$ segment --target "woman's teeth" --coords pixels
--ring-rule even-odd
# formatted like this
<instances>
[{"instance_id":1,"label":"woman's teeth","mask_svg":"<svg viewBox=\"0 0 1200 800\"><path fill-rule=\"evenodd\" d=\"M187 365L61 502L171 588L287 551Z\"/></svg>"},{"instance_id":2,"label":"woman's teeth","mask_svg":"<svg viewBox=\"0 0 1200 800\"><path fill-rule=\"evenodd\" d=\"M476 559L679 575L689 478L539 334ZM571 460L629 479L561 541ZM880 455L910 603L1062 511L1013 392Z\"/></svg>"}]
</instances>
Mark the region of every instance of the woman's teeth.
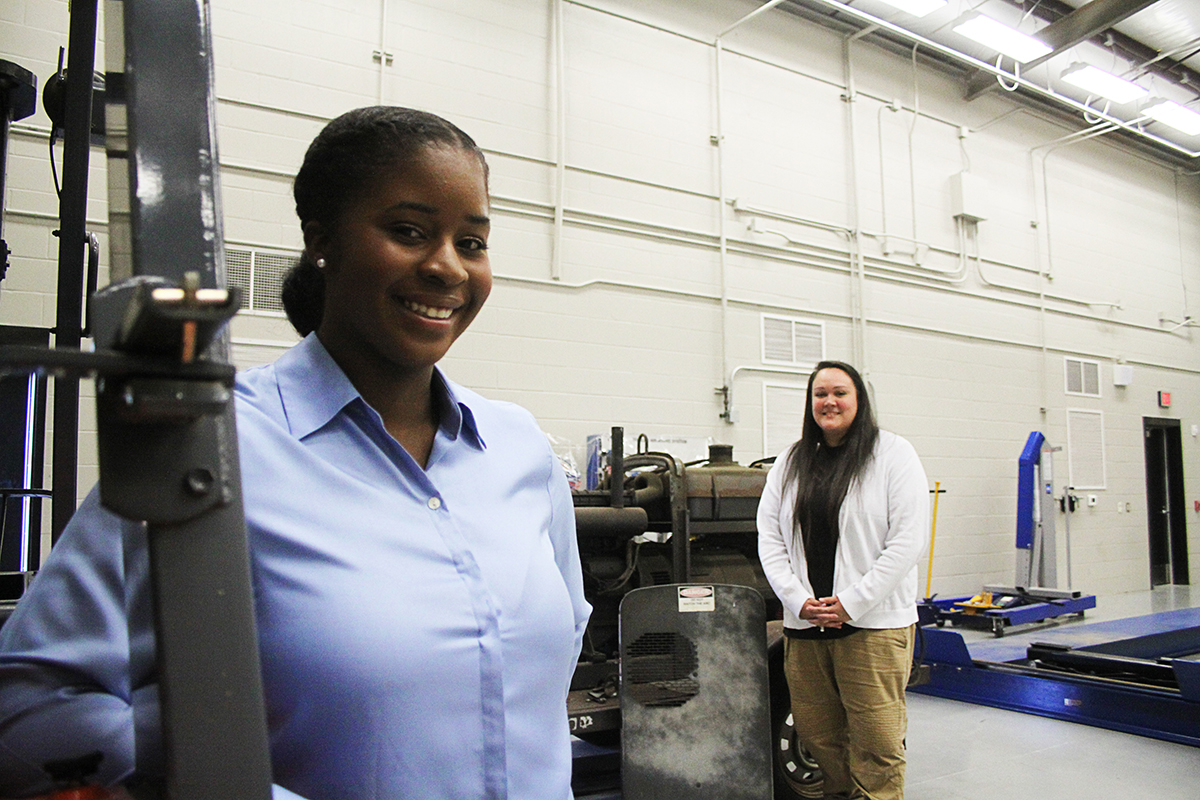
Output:
<instances>
[{"instance_id":1,"label":"woman's teeth","mask_svg":"<svg viewBox=\"0 0 1200 800\"><path fill-rule=\"evenodd\" d=\"M448 319L452 314L454 309L448 308L443 308L431 307L415 302L404 300L403 304L406 308L422 316L432 319Z\"/></svg>"}]
</instances>

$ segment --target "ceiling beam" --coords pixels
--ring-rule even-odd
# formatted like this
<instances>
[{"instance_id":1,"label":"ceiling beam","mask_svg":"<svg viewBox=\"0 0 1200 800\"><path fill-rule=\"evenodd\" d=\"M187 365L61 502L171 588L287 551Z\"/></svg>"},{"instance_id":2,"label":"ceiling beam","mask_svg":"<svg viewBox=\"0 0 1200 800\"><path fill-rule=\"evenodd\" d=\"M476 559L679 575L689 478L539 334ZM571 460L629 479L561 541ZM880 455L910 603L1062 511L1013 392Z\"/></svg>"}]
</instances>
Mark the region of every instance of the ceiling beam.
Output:
<instances>
[{"instance_id":1,"label":"ceiling beam","mask_svg":"<svg viewBox=\"0 0 1200 800\"><path fill-rule=\"evenodd\" d=\"M1052 48L1051 53L1020 65L1023 71L1036 66L1072 47L1107 32L1116 37L1118 32L1110 30L1114 25L1154 3L1158 0L1090 0L1092 1L1055 19L1035 34L1037 38ZM977 70L968 75L965 97L968 101L997 87L995 76ZM1046 9L1052 13L1061 13L1058 9L1067 8L1064 4L1046 4L1059 7ZM1133 42L1127 37L1121 36L1122 43Z\"/></svg>"},{"instance_id":2,"label":"ceiling beam","mask_svg":"<svg viewBox=\"0 0 1200 800\"><path fill-rule=\"evenodd\" d=\"M1027 70L1090 38L1107 30L1133 14L1157 2L1157 0L1092 0L1081 7L1036 32L1036 38L1052 48L1050 53L1022 65L1023 69Z\"/></svg>"}]
</instances>

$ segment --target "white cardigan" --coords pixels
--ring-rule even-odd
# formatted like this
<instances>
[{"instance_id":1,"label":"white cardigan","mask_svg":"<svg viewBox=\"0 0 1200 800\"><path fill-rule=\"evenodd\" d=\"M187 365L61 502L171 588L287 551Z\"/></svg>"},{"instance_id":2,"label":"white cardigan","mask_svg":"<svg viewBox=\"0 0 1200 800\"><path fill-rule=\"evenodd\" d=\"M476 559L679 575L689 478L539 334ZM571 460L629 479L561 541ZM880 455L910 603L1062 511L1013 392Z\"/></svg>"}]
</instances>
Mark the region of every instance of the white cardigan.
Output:
<instances>
[{"instance_id":1,"label":"white cardigan","mask_svg":"<svg viewBox=\"0 0 1200 800\"><path fill-rule=\"evenodd\" d=\"M834 568L834 592L857 628L902 628L917 621L917 564L929 540L929 483L915 450L905 438L881 430L872 457L857 480L853 481L839 512L839 535ZM789 449L779 456L769 473L757 512L760 559L767 579L784 606L784 627L801 629L813 626L798 617L804 602L813 596L802 546L794 534L795 485L783 486Z\"/></svg>"}]
</instances>

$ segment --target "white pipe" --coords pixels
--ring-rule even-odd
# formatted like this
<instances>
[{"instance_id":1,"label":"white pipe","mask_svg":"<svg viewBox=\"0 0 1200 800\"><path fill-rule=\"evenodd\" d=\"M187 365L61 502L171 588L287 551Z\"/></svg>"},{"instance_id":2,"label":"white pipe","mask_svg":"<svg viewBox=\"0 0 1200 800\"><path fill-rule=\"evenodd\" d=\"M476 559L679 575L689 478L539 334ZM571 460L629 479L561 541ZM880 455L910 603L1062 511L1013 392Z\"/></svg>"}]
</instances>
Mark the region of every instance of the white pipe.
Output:
<instances>
[{"instance_id":1,"label":"white pipe","mask_svg":"<svg viewBox=\"0 0 1200 800\"><path fill-rule=\"evenodd\" d=\"M727 239L727 252L812 268L840 271L853 275L853 254L809 245L810 250L827 253L826 260L798 257L794 250L771 245ZM636 221L606 215L592 214L590 219L574 219L574 224L593 229L646 237L659 241L705 248L717 246L710 234L679 229L673 235L667 228L651 229ZM889 264L875 258L873 269L876 278L921 287L947 289L940 284L909 278L932 278L925 267L919 272L895 263ZM532 208L551 208L547 205L493 195L493 210L534 219L552 219L552 210L537 212ZM58 218L52 213L8 208L5 216L55 223ZM272 250L295 249L287 244L230 240L228 244ZM1100 302L1048 294L1048 299L1081 306L1106 305ZM1004 298L959 291L955 293L978 299L1022 306L1026 304ZM1071 314L1076 317L1147 330L1162 330L1116 320L1103 319L1089 315ZM1034 270L976 256L976 262L1018 270ZM1033 291L985 280L990 286L1021 294L1037 294ZM100 230L107 228L107 219L88 218L89 227ZM814 221L813 226L836 232L846 232L842 228ZM958 258L958 252L938 250ZM835 262L845 262L847 266L836 266ZM953 275L945 271L942 276Z\"/></svg>"},{"instance_id":2,"label":"white pipe","mask_svg":"<svg viewBox=\"0 0 1200 800\"><path fill-rule=\"evenodd\" d=\"M723 120L722 69L723 37L750 20L778 5L782 0L772 0L743 17L717 34L713 42L715 61L715 102L716 132L713 143L717 149L718 217L720 301L720 353L722 386L716 390L724 399L721 417L728 424L733 424L734 420L731 412L732 378L728 371L728 243L726 214L724 142Z\"/></svg>"},{"instance_id":3,"label":"white pipe","mask_svg":"<svg viewBox=\"0 0 1200 800\"><path fill-rule=\"evenodd\" d=\"M386 46L387 18L387 6L388 0L380 0L380 7L379 64L377 94L377 103L381 106L384 102L384 94L385 72L389 55Z\"/></svg>"},{"instance_id":4,"label":"white pipe","mask_svg":"<svg viewBox=\"0 0 1200 800\"><path fill-rule=\"evenodd\" d=\"M920 115L920 99L918 83L917 56L918 45L914 44L912 51L913 83L913 117L909 130L908 139L910 182L911 224L912 235L914 240L918 239L917 228L917 200L915 158L914 138L916 125Z\"/></svg>"},{"instance_id":5,"label":"white pipe","mask_svg":"<svg viewBox=\"0 0 1200 800\"><path fill-rule=\"evenodd\" d=\"M898 107L891 104L881 104L877 112L877 122L880 178L880 194L881 226L882 236L886 239L888 234L887 224L888 220L887 209L886 174L886 162L884 150L884 140L882 116L884 110L898 111Z\"/></svg>"},{"instance_id":6,"label":"white pipe","mask_svg":"<svg viewBox=\"0 0 1200 800\"><path fill-rule=\"evenodd\" d=\"M717 391L724 396L723 408L720 416L728 424L733 424L731 400L732 394L732 381L728 369L728 243L726 213L722 83L722 42L719 35L714 43L715 65L715 105L716 131L714 144L717 149L718 217L720 304L720 356L722 385Z\"/></svg>"},{"instance_id":7,"label":"white pipe","mask_svg":"<svg viewBox=\"0 0 1200 800\"><path fill-rule=\"evenodd\" d=\"M499 281L549 287L566 290L582 290L597 287L632 290L715 302L720 302L717 295L665 287L656 287L606 279L594 279L575 284L566 284L543 279L496 273L493 277ZM1040 344L998 337L873 318L872 324L884 327L978 342L1037 350L1042 348ZM730 297L729 301L732 305L811 317L822 317L849 321L850 317L846 314L791 305ZM1200 368L1182 367L1157 362L1141 361L1126 358L1124 363L1190 375L1200 375ZM1052 352L1100 360L1113 360L1112 353L1085 352L1077 348L1061 349L1049 347ZM1164 333L1163 328L1125 322L1123 326L1149 332ZM1063 311L1048 309L1048 313L1099 321L1105 321L1100 318ZM1002 300L1026 308L1037 309L1029 304ZM958 292L967 296L978 297L964 292Z\"/></svg>"},{"instance_id":8,"label":"white pipe","mask_svg":"<svg viewBox=\"0 0 1200 800\"><path fill-rule=\"evenodd\" d=\"M1174 189L1176 208L1177 241L1179 249L1180 261L1180 275L1184 317L1189 318L1188 288L1184 266L1187 262L1185 255L1183 239L1183 221L1179 191L1180 171L1176 170L1174 174Z\"/></svg>"},{"instance_id":9,"label":"white pipe","mask_svg":"<svg viewBox=\"0 0 1200 800\"><path fill-rule=\"evenodd\" d=\"M751 365L741 365L732 369L729 376L729 382L726 392L727 413L732 415L733 409L733 394L734 386L737 376L741 372L750 372L780 375L808 379L809 371Z\"/></svg>"},{"instance_id":10,"label":"white pipe","mask_svg":"<svg viewBox=\"0 0 1200 800\"><path fill-rule=\"evenodd\" d=\"M861 209L858 189L857 140L854 119L854 107L856 90L851 55L851 45L857 39L870 33L873 29L869 27L843 39L842 53L845 84L845 100L847 108L847 124L849 167L848 177L850 222L850 245L852 272L851 295L851 305L853 333L853 358L864 380L868 380L870 372L867 360L867 325L865 307L866 278L861 227Z\"/></svg>"},{"instance_id":11,"label":"white pipe","mask_svg":"<svg viewBox=\"0 0 1200 800\"><path fill-rule=\"evenodd\" d=\"M711 45L712 41L690 35L578 0L562 0L566 3L695 43ZM992 73L1008 74L985 62L978 62L965 55L938 45L902 28L898 28L894 31L929 48L944 51L947 55L964 60L969 66L981 68ZM790 73L833 86L840 86L835 82L814 74L727 47L728 51ZM291 111L281 108L218 96L218 102L259 108L327 122L329 117L298 111ZM1026 88L1046 94L1084 113L1092 113L1094 109L1032 83ZM1178 145L1138 129L1136 123L1146 121L1142 119L1120 127L1128 131L1178 150ZM1025 113L1042 121L1054 123L1054 119L1039 116L1029 108L1017 108L986 124L972 129L977 132L1014 113ZM922 110L919 116L955 128L962 128L961 122L943 118ZM872 28L882 27L890 30L887 23L856 10L845 7L861 20L880 23ZM14 123L9 133L21 134L33 129L44 130L48 133L48 129L24 123ZM889 103L888 99L859 90L859 95L883 103ZM1153 159L1137 151L1132 151L1131 155L1160 163L1161 159ZM1185 155L1192 157L1200 156L1200 152L1183 151Z\"/></svg>"},{"instance_id":12,"label":"white pipe","mask_svg":"<svg viewBox=\"0 0 1200 800\"><path fill-rule=\"evenodd\" d=\"M1176 322L1176 321L1164 318L1160 318L1160 323L1173 323L1172 327L1165 329L1165 332L1172 333L1184 327L1195 327L1200 325L1197 321L1189 316L1185 316L1183 320Z\"/></svg>"},{"instance_id":13,"label":"white pipe","mask_svg":"<svg viewBox=\"0 0 1200 800\"><path fill-rule=\"evenodd\" d=\"M989 279L983 270L984 259L981 258L977 233L972 237L977 274L983 284L993 288L1029 295L1036 295L1039 299L1039 306L1047 299L1055 301L1090 307L1099 306L1105 306L1115 309L1123 309L1123 305L1119 302L1083 299L1048 293L1045 290L1044 282L1039 281L1039 289L1035 290L1003 283ZM1040 278L1047 280L1051 279L1050 275L1037 272Z\"/></svg>"},{"instance_id":14,"label":"white pipe","mask_svg":"<svg viewBox=\"0 0 1200 800\"><path fill-rule=\"evenodd\" d=\"M874 319L871 323L882 327L988 344L1036 350L1044 355L1050 351L1061 354L1107 360L1112 358L1112 354L1083 352L1076 348L1066 349L1050 348L1044 343L1029 342L880 319ZM498 281L564 290L579 291L594 288L622 289L662 294L719 303L721 298L712 294L664 287L654 287L605 279L595 279L573 284L515 275L495 274L494 279ZM728 302L741 306L805 316L820 317L853 321L849 315L776 303L730 298ZM727 413L733 414L733 382L739 373L751 371L806 377L808 372L776 368L746 365L731 369L727 391ZM1200 375L1200 369L1175 366L1145 361L1125 360L1129 364L1190 375ZM1163 332L1158 328L1130 325L1149 331ZM1194 320L1183 324L1195 324Z\"/></svg>"},{"instance_id":15,"label":"white pipe","mask_svg":"<svg viewBox=\"0 0 1200 800\"><path fill-rule=\"evenodd\" d=\"M563 260L566 171L566 121L565 18L563 0L551 0L553 6L554 28L554 72L556 87L556 152L555 175L555 200L552 247L551 276L553 280L561 280Z\"/></svg>"},{"instance_id":16,"label":"white pipe","mask_svg":"<svg viewBox=\"0 0 1200 800\"><path fill-rule=\"evenodd\" d=\"M789 239L781 232L776 232L786 241L809 248L827 261L798 257L793 249L742 240L726 240L727 252L813 268L838 270L853 274L853 253L838 251ZM706 248L718 246L710 234L682 229L652 228L635 220L590 213L587 218L578 217L572 220L573 224L594 229L647 237L659 241ZM891 276L915 277L939 280L937 284L905 280L910 285L934 288L948 280L952 283L960 282L955 273L909 266L874 258L871 269L879 279L892 280ZM552 206L545 204L492 195L493 210L518 216L548 220L553 218ZM815 228L849 236L848 228L743 206L741 211L809 225ZM5 216L48 222L58 221L54 214L9 207ZM1082 306L1113 305L1109 303L1057 295L1046 295L1050 300ZM228 240L229 244L274 250L294 248L287 244ZM977 263L1034 273L1035 269L976 256ZM1038 294L1034 291L987 280L983 281L992 287L1022 294ZM963 293L973 298L1019 305L1024 305L1007 299L971 293ZM101 230L107 227L107 219L88 218L89 227ZM965 253L930 246L930 250L961 258ZM290 177L272 170L262 170L246 166L247 171ZM1140 326L1116 320L1102 320L1114 324L1133 327ZM847 266L839 267L829 262L845 262ZM865 238L879 235L864 231ZM1101 319L1085 315L1075 315L1087 319Z\"/></svg>"},{"instance_id":17,"label":"white pipe","mask_svg":"<svg viewBox=\"0 0 1200 800\"><path fill-rule=\"evenodd\" d=\"M724 37L750 20L780 4L784 0L770 0L770 1L744 16L722 31L715 37L718 42Z\"/></svg>"},{"instance_id":18,"label":"white pipe","mask_svg":"<svg viewBox=\"0 0 1200 800\"><path fill-rule=\"evenodd\" d=\"M1103 123L1088 130L1075 132L1066 136L1030 148L1029 153L1031 170L1035 169L1035 151L1048 148L1042 156L1041 168L1042 180L1044 237L1046 242L1046 261L1043 273L1048 280L1053 280L1053 266L1050 213L1050 197L1048 187L1048 174L1046 165L1049 155L1059 148L1085 141L1113 130L1111 126Z\"/></svg>"},{"instance_id":19,"label":"white pipe","mask_svg":"<svg viewBox=\"0 0 1200 800\"><path fill-rule=\"evenodd\" d=\"M529 284L547 288L579 290L597 287L632 290L716 302L720 300L718 296L689 290L657 287L599 278L572 284L549 281L544 278L534 278L496 273L493 277L500 281ZM870 324L901 330L959 339L970 342L979 342L1032 350L1043 349L1038 343L952 330L885 319L872 319ZM851 315L757 300L744 300L731 296L732 305L763 309L774 312L832 319L850 320ZM1123 362L1138 366L1191 375L1200 375L1200 368L1175 366L1158 362L1127 359ZM1066 349L1048 348L1051 352L1103 361L1112 359L1112 353L1093 353L1075 348ZM1162 333L1161 328L1130 323L1126 326L1146 331ZM1049 313L1058 313L1078 318L1082 315L1048 309ZM1017 303L1027 308L1026 303Z\"/></svg>"},{"instance_id":20,"label":"white pipe","mask_svg":"<svg viewBox=\"0 0 1200 800\"><path fill-rule=\"evenodd\" d=\"M736 211L753 216L766 217L797 224L850 237L851 230L847 227L764 208L747 205L735 198L731 202ZM928 251L940 253L960 259L966 254L962 249L952 250L891 233L862 230L860 236L876 239L898 239L925 247ZM1036 273L1038 268L981 258L986 263L1018 271ZM915 264L925 271L941 275L955 275L957 271L941 271ZM787 236L781 232L766 230L765 233L775 233L782 236L791 244L804 244ZM1091 303L1080 302L1081 306Z\"/></svg>"}]
</instances>

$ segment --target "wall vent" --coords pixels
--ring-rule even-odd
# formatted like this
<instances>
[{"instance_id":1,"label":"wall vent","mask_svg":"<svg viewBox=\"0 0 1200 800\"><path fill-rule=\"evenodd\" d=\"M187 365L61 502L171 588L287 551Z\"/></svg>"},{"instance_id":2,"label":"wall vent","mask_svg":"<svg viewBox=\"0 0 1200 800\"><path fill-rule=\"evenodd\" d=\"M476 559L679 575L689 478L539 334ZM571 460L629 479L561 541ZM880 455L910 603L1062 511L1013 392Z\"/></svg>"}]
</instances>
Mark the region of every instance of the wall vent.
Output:
<instances>
[{"instance_id":1,"label":"wall vent","mask_svg":"<svg viewBox=\"0 0 1200 800\"><path fill-rule=\"evenodd\" d=\"M1064 362L1065 376L1065 394L1095 397L1101 397L1100 380L1100 363L1096 361L1067 357Z\"/></svg>"},{"instance_id":2,"label":"wall vent","mask_svg":"<svg viewBox=\"0 0 1200 800\"><path fill-rule=\"evenodd\" d=\"M228 283L243 290L243 311L262 312L277 314L283 313L280 292L283 277L298 258L298 253L230 246L225 248Z\"/></svg>"},{"instance_id":3,"label":"wall vent","mask_svg":"<svg viewBox=\"0 0 1200 800\"><path fill-rule=\"evenodd\" d=\"M773 364L782 364L810 369L825 357L825 348L824 323L816 321L765 314L761 315L762 334L762 362Z\"/></svg>"}]
</instances>

